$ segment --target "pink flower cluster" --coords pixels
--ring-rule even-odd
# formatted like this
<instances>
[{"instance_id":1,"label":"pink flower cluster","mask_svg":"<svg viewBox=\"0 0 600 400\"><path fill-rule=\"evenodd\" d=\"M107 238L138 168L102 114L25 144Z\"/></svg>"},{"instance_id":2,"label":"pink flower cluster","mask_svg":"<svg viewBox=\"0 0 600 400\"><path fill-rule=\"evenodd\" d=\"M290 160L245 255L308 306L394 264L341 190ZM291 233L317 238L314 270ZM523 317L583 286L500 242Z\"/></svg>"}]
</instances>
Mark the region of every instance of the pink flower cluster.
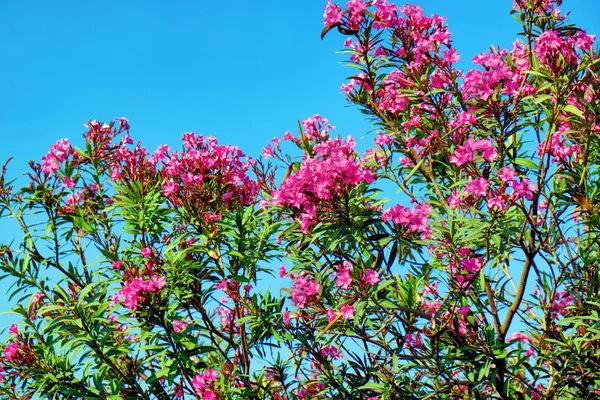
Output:
<instances>
[{"instance_id":1,"label":"pink flower cluster","mask_svg":"<svg viewBox=\"0 0 600 400\"><path fill-rule=\"evenodd\" d=\"M133 278L124 282L123 288L118 292L113 300L115 303L119 298L123 298L123 303L129 310L136 310L140 302L146 299L146 296L150 293L159 292L166 284L166 278L163 276L152 275L147 281L138 277Z\"/></svg>"},{"instance_id":2,"label":"pink flower cluster","mask_svg":"<svg viewBox=\"0 0 600 400\"><path fill-rule=\"evenodd\" d=\"M510 53L505 49L501 50L493 49L486 53L481 53L473 58L474 63L483 67L483 70L473 69L468 71L464 78L461 90L465 98L475 100L480 99L486 101L498 90L500 94L508 96L510 101L517 95L523 96L535 94L535 89L527 82L524 79L526 72L529 68L528 51L525 45L518 41L513 43L513 49Z\"/></svg>"},{"instance_id":3,"label":"pink flower cluster","mask_svg":"<svg viewBox=\"0 0 600 400\"><path fill-rule=\"evenodd\" d=\"M327 345L322 348L320 352L323 356L327 357L331 357L333 360L337 360L343 358L342 354L337 347L331 345Z\"/></svg>"},{"instance_id":4,"label":"pink flower cluster","mask_svg":"<svg viewBox=\"0 0 600 400\"><path fill-rule=\"evenodd\" d=\"M346 290L349 288L353 281L351 274L352 274L352 265L347 261L343 261L342 264L337 267L336 272L336 279L335 284L342 289ZM363 284L374 286L380 281L379 275L374 269L367 268L359 277Z\"/></svg>"},{"instance_id":5,"label":"pink flower cluster","mask_svg":"<svg viewBox=\"0 0 600 400\"><path fill-rule=\"evenodd\" d=\"M176 333L182 333L186 328L189 324L187 322L179 320L174 320L172 321L173 331Z\"/></svg>"},{"instance_id":6,"label":"pink flower cluster","mask_svg":"<svg viewBox=\"0 0 600 400\"><path fill-rule=\"evenodd\" d=\"M562 4L562 0L532 0L531 3L527 0L513 0L513 10L527 10L530 3L533 10L536 14L542 15L545 13L550 13L554 11Z\"/></svg>"},{"instance_id":7,"label":"pink flower cluster","mask_svg":"<svg viewBox=\"0 0 600 400\"><path fill-rule=\"evenodd\" d=\"M293 285L293 289L291 295L293 303L300 309L305 308L308 301L315 300L319 292L321 285L317 283L308 276L300 276L295 279Z\"/></svg>"},{"instance_id":8,"label":"pink flower cluster","mask_svg":"<svg viewBox=\"0 0 600 400\"><path fill-rule=\"evenodd\" d=\"M250 205L255 198L258 191L257 183L248 177L247 172L253 161L241 162L244 155L238 147L227 145L219 145L216 139L212 137L206 137L189 132L183 135L182 140L185 149L180 153L176 151L170 154L163 147L160 154L154 156L156 160L163 160L164 165L162 169L163 187L164 194L174 205L188 204L200 212L206 223L220 219L220 215L223 209L233 207L237 205Z\"/></svg>"},{"instance_id":9,"label":"pink flower cluster","mask_svg":"<svg viewBox=\"0 0 600 400\"><path fill-rule=\"evenodd\" d=\"M519 341L526 344L531 344L531 340L529 336L520 332L513 332L506 340L506 342ZM533 355L534 353L534 349L532 346L528 346L526 351L526 355L529 357Z\"/></svg>"},{"instance_id":10,"label":"pink flower cluster","mask_svg":"<svg viewBox=\"0 0 600 400\"><path fill-rule=\"evenodd\" d=\"M218 377L217 372L209 368L204 373L200 373L195 376L191 383L194 390L197 395L203 400L216 400L217 396L214 385Z\"/></svg>"},{"instance_id":11,"label":"pink flower cluster","mask_svg":"<svg viewBox=\"0 0 600 400\"><path fill-rule=\"evenodd\" d=\"M412 210L400 205L396 205L387 210L384 211L381 216L383 221L386 222L391 220L394 224L404 227L409 234L417 232L421 233L421 238L426 238L431 234L431 230L428 224L428 218L430 215L432 209L428 202L423 202L425 203L417 204Z\"/></svg>"},{"instance_id":12,"label":"pink flower cluster","mask_svg":"<svg viewBox=\"0 0 600 400\"><path fill-rule=\"evenodd\" d=\"M535 185L531 183L529 177L522 177L517 180L515 171L510 167L506 166L497 171L496 175L500 183L498 186L491 189L491 183L487 178L481 177L475 178L469 177L469 182L462 193L454 190L448 199L448 203L451 208L456 209L462 204L470 206L482 199L486 199L486 204L489 210L496 212L505 210L520 199L532 200L535 189ZM506 193L507 188L512 188L512 193Z\"/></svg>"},{"instance_id":13,"label":"pink flower cluster","mask_svg":"<svg viewBox=\"0 0 600 400\"><path fill-rule=\"evenodd\" d=\"M471 137L456 148L453 154L449 158L449 162L460 167L471 162L476 162L476 153L481 153L484 160L490 162L494 160L498 157L495 147L490 139L486 138L476 141Z\"/></svg>"},{"instance_id":14,"label":"pink flower cluster","mask_svg":"<svg viewBox=\"0 0 600 400\"><path fill-rule=\"evenodd\" d=\"M20 358L20 354L22 353L22 347L19 343L15 342L8 344L4 349L4 357L7 361L14 362L18 362Z\"/></svg>"},{"instance_id":15,"label":"pink flower cluster","mask_svg":"<svg viewBox=\"0 0 600 400\"><path fill-rule=\"evenodd\" d=\"M60 164L64 163L68 158L70 156L75 154L75 152L69 143L67 139L59 139L56 143L52 145L49 151L42 159L42 171L47 175L53 174L57 172L60 168Z\"/></svg>"},{"instance_id":16,"label":"pink flower cluster","mask_svg":"<svg viewBox=\"0 0 600 400\"><path fill-rule=\"evenodd\" d=\"M550 310L556 320L559 318L559 315L566 316L568 313L568 307L573 304L573 297L566 291L560 291L556 293Z\"/></svg>"},{"instance_id":17,"label":"pink flower cluster","mask_svg":"<svg viewBox=\"0 0 600 400\"><path fill-rule=\"evenodd\" d=\"M568 123L565 122L559 125L558 129L550 134L550 143L546 144L548 139L540 142L538 149L540 157L544 157L544 154L549 154L553 156L553 160L567 165L572 160L576 162L578 161L581 150L581 145L578 143L573 143L573 138L570 133L571 129Z\"/></svg>"},{"instance_id":18,"label":"pink flower cluster","mask_svg":"<svg viewBox=\"0 0 600 400\"><path fill-rule=\"evenodd\" d=\"M460 288L465 289L470 285L473 279L476 275L482 268L481 261L481 257L475 257L465 256L458 261L458 264L454 263L450 265L452 274L457 284Z\"/></svg>"},{"instance_id":19,"label":"pink flower cluster","mask_svg":"<svg viewBox=\"0 0 600 400\"><path fill-rule=\"evenodd\" d=\"M318 221L318 211L332 212L342 198L353 188L362 182L373 183L373 177L370 171L361 165L354 150L355 142L351 136L345 142L341 139L327 139L314 145L314 157L305 156L298 171L287 177L273 194L273 204L286 206L296 215L300 217L300 225L303 232L307 233L310 226ZM309 134L311 138L316 138L318 134L316 130Z\"/></svg>"},{"instance_id":20,"label":"pink flower cluster","mask_svg":"<svg viewBox=\"0 0 600 400\"><path fill-rule=\"evenodd\" d=\"M576 41L574 37L567 37L560 35L556 31L546 30L534 40L534 53L539 63L546 66L552 71L556 72L565 66L575 66L578 61L578 56L575 49Z\"/></svg>"}]
</instances>

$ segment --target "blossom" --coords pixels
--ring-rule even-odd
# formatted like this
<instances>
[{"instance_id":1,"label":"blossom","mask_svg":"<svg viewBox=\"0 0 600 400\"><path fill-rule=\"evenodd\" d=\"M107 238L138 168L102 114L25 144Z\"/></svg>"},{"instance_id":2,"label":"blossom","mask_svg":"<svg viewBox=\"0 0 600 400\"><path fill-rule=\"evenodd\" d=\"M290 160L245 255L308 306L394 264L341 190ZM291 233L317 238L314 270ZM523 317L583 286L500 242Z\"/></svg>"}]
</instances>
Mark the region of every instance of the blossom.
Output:
<instances>
[{"instance_id":1,"label":"blossom","mask_svg":"<svg viewBox=\"0 0 600 400\"><path fill-rule=\"evenodd\" d=\"M523 197L528 200L532 200L533 196L533 192L535 189L535 185L530 183L530 179L526 177L522 177L520 182L513 182L513 193L517 199Z\"/></svg>"},{"instance_id":2,"label":"blossom","mask_svg":"<svg viewBox=\"0 0 600 400\"><path fill-rule=\"evenodd\" d=\"M293 290L291 294L293 303L299 308L303 309L306 305L306 302L318 294L320 289L320 284L318 284L313 280L308 277L300 277L296 279L293 285Z\"/></svg>"},{"instance_id":3,"label":"blossom","mask_svg":"<svg viewBox=\"0 0 600 400\"><path fill-rule=\"evenodd\" d=\"M10 328L9 329L9 333L12 334L17 335L19 334L18 327L16 324L11 324Z\"/></svg>"},{"instance_id":4,"label":"blossom","mask_svg":"<svg viewBox=\"0 0 600 400\"><path fill-rule=\"evenodd\" d=\"M279 267L279 277L282 278L286 276L287 274L286 266L287 265L283 264Z\"/></svg>"},{"instance_id":5,"label":"blossom","mask_svg":"<svg viewBox=\"0 0 600 400\"><path fill-rule=\"evenodd\" d=\"M42 171L47 175L57 172L61 164L65 162L69 156L75 154L75 152L72 148L67 139L63 139L65 138L59 140L51 146L50 150L42 159Z\"/></svg>"},{"instance_id":6,"label":"blossom","mask_svg":"<svg viewBox=\"0 0 600 400\"><path fill-rule=\"evenodd\" d=\"M346 141L339 139L328 139L328 127L322 127L325 119L315 116L310 121L303 121L305 139L317 142L314 146L314 157L305 157L300 166L299 170L287 177L273 194L273 204L284 206L289 209L295 216L300 218L300 227L304 233L308 233L308 228L318 221L318 212L334 210L338 201L353 188L362 182L372 183L374 179L370 171L361 165L356 156L354 138L348 137Z\"/></svg>"},{"instance_id":7,"label":"blossom","mask_svg":"<svg viewBox=\"0 0 600 400\"><path fill-rule=\"evenodd\" d=\"M520 332L514 332L505 340L508 342L517 341L517 340L523 343L527 344L531 344L531 340L529 336ZM534 349L532 346L528 346L526 352L526 356L531 357L534 353Z\"/></svg>"},{"instance_id":8,"label":"blossom","mask_svg":"<svg viewBox=\"0 0 600 400\"><path fill-rule=\"evenodd\" d=\"M478 197L485 197L488 189L490 185L489 181L485 178L481 177L472 180L468 183L465 189L465 195L470 193Z\"/></svg>"},{"instance_id":9,"label":"blossom","mask_svg":"<svg viewBox=\"0 0 600 400\"><path fill-rule=\"evenodd\" d=\"M18 343L13 342L7 345L4 350L4 358L8 361L17 361L18 357L20 353L21 347Z\"/></svg>"},{"instance_id":10,"label":"blossom","mask_svg":"<svg viewBox=\"0 0 600 400\"><path fill-rule=\"evenodd\" d=\"M355 318L354 317L355 308L348 304L347 304L345 305L344 305L339 309L342 314L342 319L346 320L351 319Z\"/></svg>"},{"instance_id":11,"label":"blossom","mask_svg":"<svg viewBox=\"0 0 600 400\"><path fill-rule=\"evenodd\" d=\"M380 132L380 134L379 132L374 140L374 143L381 147L383 147L392 143L393 141L391 135L388 135Z\"/></svg>"},{"instance_id":12,"label":"blossom","mask_svg":"<svg viewBox=\"0 0 600 400\"><path fill-rule=\"evenodd\" d=\"M449 157L449 161L457 166L461 166L476 160L476 152L480 152L485 160L490 162L497 158L498 154L491 140L486 138L476 141L472 138L468 138L465 142L456 148L453 154Z\"/></svg>"},{"instance_id":13,"label":"blossom","mask_svg":"<svg viewBox=\"0 0 600 400\"><path fill-rule=\"evenodd\" d=\"M531 343L531 342L530 338L526 335L520 332L514 332L505 340L508 342L510 342L514 340L518 340L524 343Z\"/></svg>"},{"instance_id":14,"label":"blossom","mask_svg":"<svg viewBox=\"0 0 600 400\"><path fill-rule=\"evenodd\" d=\"M328 322L330 323L335 320L335 319L338 315L338 313L333 310L334 309L329 308L326 313L327 319L328 317Z\"/></svg>"},{"instance_id":15,"label":"blossom","mask_svg":"<svg viewBox=\"0 0 600 400\"><path fill-rule=\"evenodd\" d=\"M342 15L342 11L338 4L332 4L332 0L328 0L325 7L324 20L324 25L327 26L337 23L341 22Z\"/></svg>"},{"instance_id":16,"label":"blossom","mask_svg":"<svg viewBox=\"0 0 600 400\"><path fill-rule=\"evenodd\" d=\"M559 314L563 316L568 315L568 308L573 302L573 297L566 291L560 291L556 292L553 303L550 310L553 315L557 320Z\"/></svg>"},{"instance_id":17,"label":"blossom","mask_svg":"<svg viewBox=\"0 0 600 400\"><path fill-rule=\"evenodd\" d=\"M140 253L143 257L148 258L152 255L152 249L150 247L146 247L142 249Z\"/></svg>"},{"instance_id":18,"label":"blossom","mask_svg":"<svg viewBox=\"0 0 600 400\"><path fill-rule=\"evenodd\" d=\"M339 267L337 274L336 285L345 290L347 290L351 283L352 283L352 279L350 273L350 262L344 261Z\"/></svg>"},{"instance_id":19,"label":"blossom","mask_svg":"<svg viewBox=\"0 0 600 400\"><path fill-rule=\"evenodd\" d=\"M365 269L364 273L361 275L361 279L363 283L370 284L371 286L375 286L380 280L379 275L375 270L368 268L369 269Z\"/></svg>"},{"instance_id":20,"label":"blossom","mask_svg":"<svg viewBox=\"0 0 600 400\"><path fill-rule=\"evenodd\" d=\"M407 228L408 233L418 232L422 233L422 236L426 236L431 233L431 231L428 225L428 218L432 209L428 202L424 202L417 205L411 210L401 205L396 205L387 210L382 213L381 217L384 222L386 222L390 220L396 224Z\"/></svg>"},{"instance_id":21,"label":"blossom","mask_svg":"<svg viewBox=\"0 0 600 400\"><path fill-rule=\"evenodd\" d=\"M497 171L499 172L495 175L502 181L500 182L506 183L511 182L515 177L515 171L510 167L506 166Z\"/></svg>"},{"instance_id":22,"label":"blossom","mask_svg":"<svg viewBox=\"0 0 600 400\"><path fill-rule=\"evenodd\" d=\"M184 331L188 325L186 322L178 320L174 320L172 321L173 331L176 333L180 333Z\"/></svg>"},{"instance_id":23,"label":"blossom","mask_svg":"<svg viewBox=\"0 0 600 400\"><path fill-rule=\"evenodd\" d=\"M216 394L214 391L214 383L218 378L217 372L209 368L203 373L198 373L194 378L191 383L195 393L199 396L204 400L216 400Z\"/></svg>"},{"instance_id":24,"label":"blossom","mask_svg":"<svg viewBox=\"0 0 600 400\"><path fill-rule=\"evenodd\" d=\"M343 357L341 353L337 347L331 345L327 345L322 348L320 352L323 356L327 357L329 356L333 359L335 360L340 359Z\"/></svg>"}]
</instances>

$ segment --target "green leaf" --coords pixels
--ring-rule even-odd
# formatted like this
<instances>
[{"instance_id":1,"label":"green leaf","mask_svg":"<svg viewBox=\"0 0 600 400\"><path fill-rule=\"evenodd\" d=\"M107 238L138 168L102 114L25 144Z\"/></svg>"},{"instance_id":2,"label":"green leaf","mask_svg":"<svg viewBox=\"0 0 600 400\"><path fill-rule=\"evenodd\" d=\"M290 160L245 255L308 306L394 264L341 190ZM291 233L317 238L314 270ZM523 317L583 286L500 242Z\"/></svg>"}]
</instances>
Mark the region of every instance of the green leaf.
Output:
<instances>
[{"instance_id":1,"label":"green leaf","mask_svg":"<svg viewBox=\"0 0 600 400\"><path fill-rule=\"evenodd\" d=\"M522 158L518 157L513 160L514 163L530 169L538 169L539 167L536 163L531 160L526 158Z\"/></svg>"}]
</instances>

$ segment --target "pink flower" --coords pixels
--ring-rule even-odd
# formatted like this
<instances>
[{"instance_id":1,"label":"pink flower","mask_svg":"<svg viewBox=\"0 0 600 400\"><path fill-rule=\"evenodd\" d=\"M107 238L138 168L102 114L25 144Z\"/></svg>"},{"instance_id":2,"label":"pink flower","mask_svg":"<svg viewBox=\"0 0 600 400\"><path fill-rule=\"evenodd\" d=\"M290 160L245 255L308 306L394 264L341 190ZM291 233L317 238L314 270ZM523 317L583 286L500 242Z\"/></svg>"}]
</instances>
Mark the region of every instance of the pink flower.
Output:
<instances>
[{"instance_id":1,"label":"pink flower","mask_svg":"<svg viewBox=\"0 0 600 400\"><path fill-rule=\"evenodd\" d=\"M454 210L460 206L461 202L461 196L457 191L453 191L450 196L447 200L450 207Z\"/></svg>"},{"instance_id":2,"label":"pink flower","mask_svg":"<svg viewBox=\"0 0 600 400\"><path fill-rule=\"evenodd\" d=\"M374 141L374 143L378 145L383 148L385 146L390 144L394 141L393 140L391 136L384 133L378 133Z\"/></svg>"},{"instance_id":3,"label":"pink flower","mask_svg":"<svg viewBox=\"0 0 600 400\"><path fill-rule=\"evenodd\" d=\"M119 117L114 119L119 121L119 131L127 130L127 131L131 128L127 119L123 117Z\"/></svg>"},{"instance_id":4,"label":"pink flower","mask_svg":"<svg viewBox=\"0 0 600 400\"><path fill-rule=\"evenodd\" d=\"M17 335L19 334L18 327L16 324L12 324L9 329L9 333L12 334Z\"/></svg>"},{"instance_id":5,"label":"pink flower","mask_svg":"<svg viewBox=\"0 0 600 400\"><path fill-rule=\"evenodd\" d=\"M490 184L486 178L481 177L470 181L467 185L465 189L465 195L470 193L477 197L486 197L488 188L489 188Z\"/></svg>"},{"instance_id":6,"label":"pink flower","mask_svg":"<svg viewBox=\"0 0 600 400\"><path fill-rule=\"evenodd\" d=\"M560 291L555 293L554 301L551 307L551 311L557 320L559 314L564 316L568 314L568 308L573 302L573 296L569 295L567 291Z\"/></svg>"},{"instance_id":7,"label":"pink flower","mask_svg":"<svg viewBox=\"0 0 600 400\"><path fill-rule=\"evenodd\" d=\"M262 154L265 159L267 159L273 156L274 152L273 146L270 144L269 144L263 148L263 150Z\"/></svg>"},{"instance_id":8,"label":"pink flower","mask_svg":"<svg viewBox=\"0 0 600 400\"><path fill-rule=\"evenodd\" d=\"M324 20L324 25L327 26L337 23L341 22L342 15L342 11L338 4L332 4L331 0L328 1L325 7Z\"/></svg>"},{"instance_id":9,"label":"pink flower","mask_svg":"<svg viewBox=\"0 0 600 400\"><path fill-rule=\"evenodd\" d=\"M150 257L152 253L152 249L149 247L145 247L147 248L143 248L140 253L143 257L147 258L151 258Z\"/></svg>"},{"instance_id":10,"label":"pink flower","mask_svg":"<svg viewBox=\"0 0 600 400\"><path fill-rule=\"evenodd\" d=\"M531 343L531 342L530 338L526 335L520 332L514 332L505 340L508 342L510 342L514 340L517 340L527 344Z\"/></svg>"},{"instance_id":11,"label":"pink flower","mask_svg":"<svg viewBox=\"0 0 600 400\"><path fill-rule=\"evenodd\" d=\"M381 217L384 222L391 220L394 224L403 226L407 228L408 233L418 232L422 233L422 237L430 234L431 230L428 225L428 218L432 209L429 203L423 202L425 203L418 204L411 210L401 205L396 205L385 211L381 214Z\"/></svg>"},{"instance_id":12,"label":"pink flower","mask_svg":"<svg viewBox=\"0 0 600 400\"><path fill-rule=\"evenodd\" d=\"M291 318L290 314L287 309L283 311L283 320L284 324L289 325Z\"/></svg>"},{"instance_id":13,"label":"pink flower","mask_svg":"<svg viewBox=\"0 0 600 400\"><path fill-rule=\"evenodd\" d=\"M184 395L183 388L179 385L175 385L174 390L174 395L176 399L182 399Z\"/></svg>"},{"instance_id":14,"label":"pink flower","mask_svg":"<svg viewBox=\"0 0 600 400\"><path fill-rule=\"evenodd\" d=\"M342 314L342 318L345 320L352 319L354 318L355 308L347 304L339 308L339 310Z\"/></svg>"},{"instance_id":15,"label":"pink flower","mask_svg":"<svg viewBox=\"0 0 600 400\"><path fill-rule=\"evenodd\" d=\"M347 290L351 283L352 283L352 279L350 273L350 264L348 261L344 261L338 270L337 274L336 285L345 290Z\"/></svg>"},{"instance_id":16,"label":"pink flower","mask_svg":"<svg viewBox=\"0 0 600 400\"><path fill-rule=\"evenodd\" d=\"M282 278L286 276L287 274L286 266L287 265L283 264L279 267L279 274L280 278Z\"/></svg>"},{"instance_id":17,"label":"pink flower","mask_svg":"<svg viewBox=\"0 0 600 400\"><path fill-rule=\"evenodd\" d=\"M15 343L10 343L5 347L4 352L4 356L7 361L17 361L18 356L21 348L19 344Z\"/></svg>"},{"instance_id":18,"label":"pink flower","mask_svg":"<svg viewBox=\"0 0 600 400\"><path fill-rule=\"evenodd\" d=\"M301 309L306 306L306 302L318 295L321 286L311 279L307 277L300 277L294 282L293 286L294 288L291 294L293 303L299 308Z\"/></svg>"},{"instance_id":19,"label":"pink flower","mask_svg":"<svg viewBox=\"0 0 600 400\"><path fill-rule=\"evenodd\" d=\"M487 206L489 210L493 210L500 211L506 210L507 207L505 202L504 202L500 196L490 198L487 202Z\"/></svg>"},{"instance_id":20,"label":"pink flower","mask_svg":"<svg viewBox=\"0 0 600 400\"><path fill-rule=\"evenodd\" d=\"M173 320L172 324L174 332L176 333L180 333L184 331L188 325L188 323L178 320Z\"/></svg>"},{"instance_id":21,"label":"pink flower","mask_svg":"<svg viewBox=\"0 0 600 400\"><path fill-rule=\"evenodd\" d=\"M365 269L364 273L361 275L361 279L364 283L372 285L370 286L374 286L379 282L380 282L379 274L375 271L373 269L367 268L369 269Z\"/></svg>"},{"instance_id":22,"label":"pink flower","mask_svg":"<svg viewBox=\"0 0 600 400\"><path fill-rule=\"evenodd\" d=\"M333 310L334 309L329 308L327 311L326 316L327 314L328 322L330 323L337 317L338 313Z\"/></svg>"},{"instance_id":23,"label":"pink flower","mask_svg":"<svg viewBox=\"0 0 600 400\"><path fill-rule=\"evenodd\" d=\"M303 233L308 233L309 227L318 222L318 215L320 211L330 212L336 208L337 199L343 198L356 186L362 182L371 183L374 179L369 169L362 166L354 149L356 145L353 138L349 137L345 142L341 139L329 139L328 131L333 128L321 117L316 115L303 121L303 134L306 140L315 143L313 149L316 156L304 158L299 169L284 180L280 186L273 194L273 204L284 206L291 211L294 216L300 219L299 223Z\"/></svg>"},{"instance_id":24,"label":"pink flower","mask_svg":"<svg viewBox=\"0 0 600 400\"><path fill-rule=\"evenodd\" d=\"M341 353L338 348L331 345L326 345L328 346L323 347L320 352L322 355L326 357L331 356L331 358L335 360L340 359L343 357Z\"/></svg>"},{"instance_id":25,"label":"pink flower","mask_svg":"<svg viewBox=\"0 0 600 400\"><path fill-rule=\"evenodd\" d=\"M499 178L503 183L507 183L512 181L515 177L515 171L511 168L507 166L506 166L502 168L497 172L498 179Z\"/></svg>"},{"instance_id":26,"label":"pink flower","mask_svg":"<svg viewBox=\"0 0 600 400\"><path fill-rule=\"evenodd\" d=\"M216 395L213 387L214 382L218 379L218 375L215 370L207 369L204 373L200 373L195 376L191 383L195 393L199 396L204 400L216 400Z\"/></svg>"},{"instance_id":27,"label":"pink flower","mask_svg":"<svg viewBox=\"0 0 600 400\"><path fill-rule=\"evenodd\" d=\"M520 182L517 183L513 181L513 192L517 199L523 197L528 200L532 200L533 196L533 192L535 189L535 185L530 183L530 179L526 177L522 177Z\"/></svg>"},{"instance_id":28,"label":"pink flower","mask_svg":"<svg viewBox=\"0 0 600 400\"><path fill-rule=\"evenodd\" d=\"M405 336L406 344L411 347L415 348L419 348L423 346L422 339L419 331L414 333L407 333Z\"/></svg>"}]
</instances>

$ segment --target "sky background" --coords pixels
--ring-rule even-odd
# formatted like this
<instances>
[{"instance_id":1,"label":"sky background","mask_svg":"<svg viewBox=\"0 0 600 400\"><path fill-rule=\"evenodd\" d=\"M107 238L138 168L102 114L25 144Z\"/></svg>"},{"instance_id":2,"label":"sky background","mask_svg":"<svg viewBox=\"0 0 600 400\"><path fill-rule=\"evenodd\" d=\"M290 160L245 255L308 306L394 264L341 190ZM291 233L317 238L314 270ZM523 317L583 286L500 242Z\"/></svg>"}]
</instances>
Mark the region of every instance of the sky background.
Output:
<instances>
[{"instance_id":1,"label":"sky background","mask_svg":"<svg viewBox=\"0 0 600 400\"><path fill-rule=\"evenodd\" d=\"M20 177L30 159L40 160L57 139L68 138L77 145L82 143L83 124L90 119L108 121L116 117L127 117L132 125L131 135L135 142L140 140L152 151L162 142L178 149L182 133L189 131L215 136L222 143L238 145L249 155L258 156L270 139L296 127L296 121L317 113L327 117L341 135L365 136L371 129L356 108L349 107L339 89L346 77L356 71L339 65L345 58L334 51L341 49L345 38L333 31L322 41L324 0L283 1L267 0L232 0L222 3L200 0L157 0L47 1L0 0L0 52L4 55L0 67L0 164L10 156L15 157L8 170L11 177ZM415 0L427 14L436 13L447 17L455 47L461 55L460 67L470 69L472 57L492 46L510 47L520 26L509 14L513 0L463 0L457 1ZM561 9L572 11L570 21L595 34L600 34L600 13L598 0L565 0ZM11 232L0 219L0 238L5 239ZM0 300L7 286L0 282ZM5 321L0 316L0 330Z\"/></svg>"},{"instance_id":2,"label":"sky background","mask_svg":"<svg viewBox=\"0 0 600 400\"><path fill-rule=\"evenodd\" d=\"M354 70L340 65L345 57L334 52L341 49L344 37L332 31L322 42L320 38L324 0L285 1L265 0L231 0L225 3L200 0L160 0L45 1L0 0L0 50L4 56L0 68L0 162L14 155L9 172L14 177L26 170L28 160L41 158L55 141L64 137L81 144L82 125L91 118L104 121L123 116L131 121L133 141L141 140L151 151L164 142L178 148L181 134L187 131L216 136L220 142L238 145L248 154L257 156L270 139L296 127L296 121L317 113L327 117L341 135L363 136L370 128L356 108L348 107L338 88ZM429 14L436 13L447 16L455 47L461 55L460 66L470 69L472 57L494 45L510 47L520 26L509 13L513 0L480 1L476 0L442 1L415 0ZM572 10L572 21L593 33L600 33L599 3L595 0L565 0L561 9Z\"/></svg>"}]
</instances>

